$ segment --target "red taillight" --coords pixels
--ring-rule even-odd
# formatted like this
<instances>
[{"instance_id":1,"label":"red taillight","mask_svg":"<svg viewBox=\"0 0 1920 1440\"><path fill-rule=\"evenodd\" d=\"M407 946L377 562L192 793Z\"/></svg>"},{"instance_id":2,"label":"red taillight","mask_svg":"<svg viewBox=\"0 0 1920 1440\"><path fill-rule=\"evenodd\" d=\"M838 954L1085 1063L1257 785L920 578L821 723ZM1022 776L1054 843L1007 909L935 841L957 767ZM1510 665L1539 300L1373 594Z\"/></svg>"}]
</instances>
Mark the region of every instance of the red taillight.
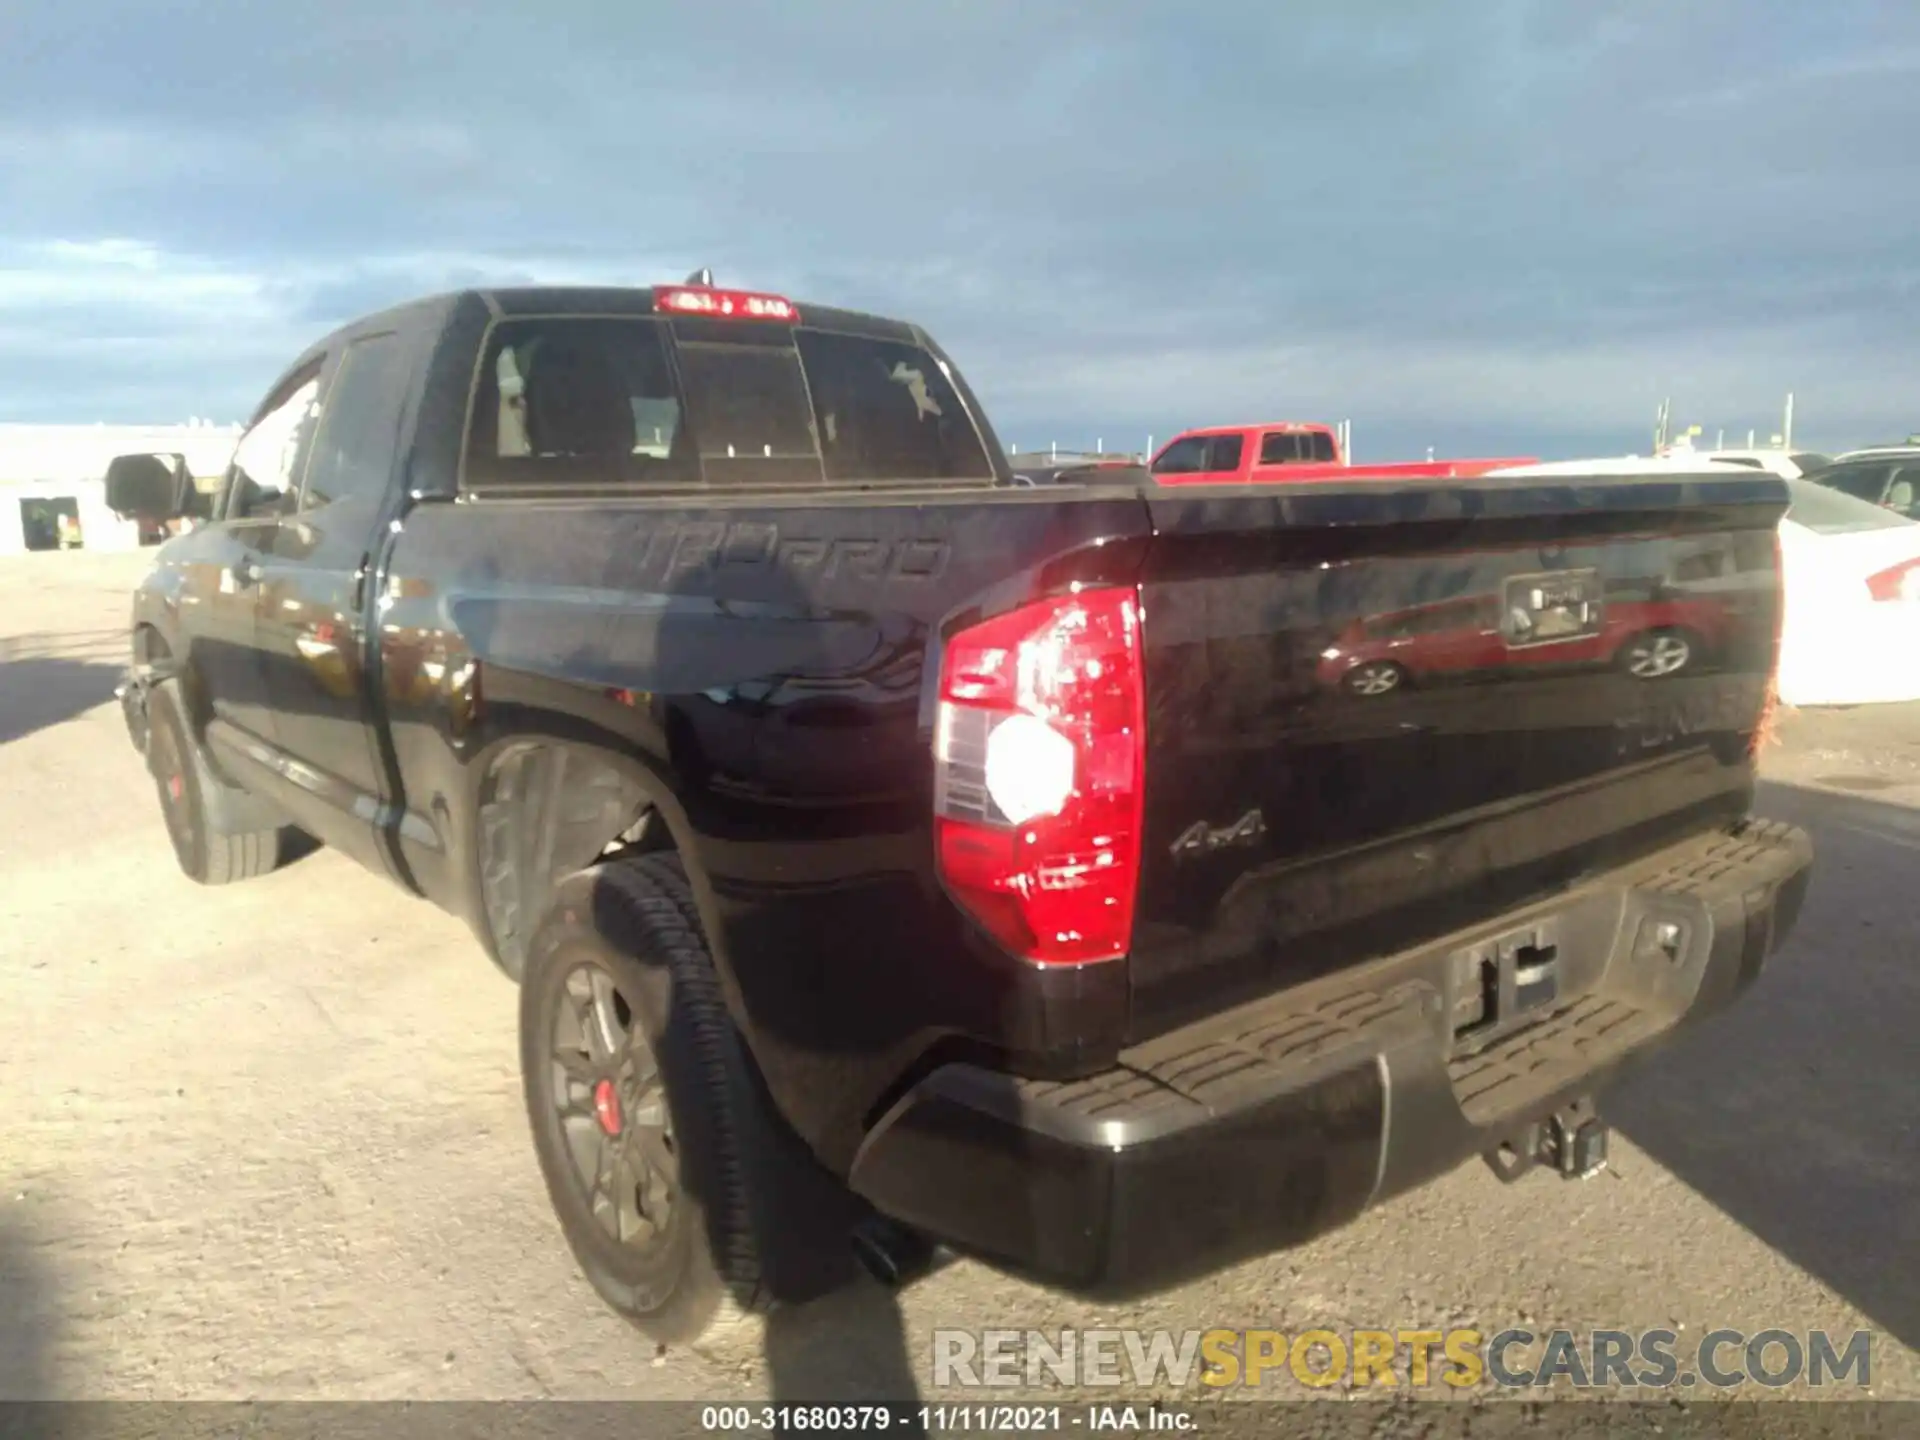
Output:
<instances>
[{"instance_id":1,"label":"red taillight","mask_svg":"<svg viewBox=\"0 0 1920 1440\"><path fill-rule=\"evenodd\" d=\"M1869 576L1866 583L1871 599L1878 602L1904 601L1910 603L1920 603L1920 556Z\"/></svg>"},{"instance_id":2,"label":"red taillight","mask_svg":"<svg viewBox=\"0 0 1920 1440\"><path fill-rule=\"evenodd\" d=\"M1132 588L1100 588L1031 604L960 632L949 640L942 663L935 743L937 848L941 874L952 896L1011 952L1040 964L1072 964L1120 958L1129 948L1138 884L1145 739L1141 617Z\"/></svg>"},{"instance_id":3,"label":"red taillight","mask_svg":"<svg viewBox=\"0 0 1920 1440\"><path fill-rule=\"evenodd\" d=\"M797 307L787 299L773 295L698 287L681 286L655 288L654 301L657 309L673 313L728 318L756 319L796 323L799 317Z\"/></svg>"}]
</instances>

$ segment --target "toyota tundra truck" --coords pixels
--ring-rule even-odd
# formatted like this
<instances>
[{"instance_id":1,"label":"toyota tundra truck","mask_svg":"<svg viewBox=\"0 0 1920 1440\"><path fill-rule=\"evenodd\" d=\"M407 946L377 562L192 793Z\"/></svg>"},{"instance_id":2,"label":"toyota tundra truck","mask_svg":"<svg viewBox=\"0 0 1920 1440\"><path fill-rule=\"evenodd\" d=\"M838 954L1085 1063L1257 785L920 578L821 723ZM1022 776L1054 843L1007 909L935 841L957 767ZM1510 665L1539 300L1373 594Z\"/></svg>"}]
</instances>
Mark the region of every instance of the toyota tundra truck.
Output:
<instances>
[{"instance_id":1,"label":"toyota tundra truck","mask_svg":"<svg viewBox=\"0 0 1920 1440\"><path fill-rule=\"evenodd\" d=\"M462 920L519 993L518 1046L533 1150L567 1246L605 1301L661 1341L687 1341L721 1318L822 1295L867 1268L900 1279L957 1254L1083 1294L1134 1295L1317 1236L1478 1156L1502 1176L1590 1174L1605 1163L1604 1083L1748 988L1797 917L1812 858L1803 832L1753 817L1754 750L1776 656L1783 483L1765 473L1161 487L1145 470L1022 487L962 373L917 326L709 283L465 291L371 315L316 343L275 381L238 444L211 516L161 547L132 601L130 668L120 694L181 870L208 886L262 876L317 840ZM1322 683L1326 653L1368 620L1484 599L1497 634L1458 683L1437 671L1378 695ZM1580 658L1640 594L1678 605L1701 575L1716 615L1711 662L1651 677ZM194 508L176 473L133 456L113 473L114 508L165 520ZM1559 645L1570 663L1529 664L1536 645Z\"/></svg>"}]
</instances>

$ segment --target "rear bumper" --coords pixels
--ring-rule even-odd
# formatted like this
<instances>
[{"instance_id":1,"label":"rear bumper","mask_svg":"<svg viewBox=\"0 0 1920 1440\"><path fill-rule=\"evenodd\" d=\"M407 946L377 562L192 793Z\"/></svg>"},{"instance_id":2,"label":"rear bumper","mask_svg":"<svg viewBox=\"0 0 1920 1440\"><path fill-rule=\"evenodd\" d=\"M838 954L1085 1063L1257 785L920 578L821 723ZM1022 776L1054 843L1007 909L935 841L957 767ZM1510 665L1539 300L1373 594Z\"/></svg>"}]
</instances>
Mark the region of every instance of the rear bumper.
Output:
<instances>
[{"instance_id":1,"label":"rear bumper","mask_svg":"<svg viewBox=\"0 0 1920 1440\"><path fill-rule=\"evenodd\" d=\"M1287 992L1126 1051L1115 1069L1073 1082L1034 1082L959 1063L940 1068L900 1099L870 1131L852 1166L851 1185L885 1214L965 1250L1066 1289L1135 1293L1307 1240L1516 1136L1747 988L1798 917L1812 862L1805 832L1765 821L1673 848L1572 894L1425 948ZM1466 1036L1455 1034L1475 1006L1473 976L1507 976L1494 1008L1514 1003L1513 969L1495 956L1534 942L1553 946L1553 998Z\"/></svg>"}]
</instances>

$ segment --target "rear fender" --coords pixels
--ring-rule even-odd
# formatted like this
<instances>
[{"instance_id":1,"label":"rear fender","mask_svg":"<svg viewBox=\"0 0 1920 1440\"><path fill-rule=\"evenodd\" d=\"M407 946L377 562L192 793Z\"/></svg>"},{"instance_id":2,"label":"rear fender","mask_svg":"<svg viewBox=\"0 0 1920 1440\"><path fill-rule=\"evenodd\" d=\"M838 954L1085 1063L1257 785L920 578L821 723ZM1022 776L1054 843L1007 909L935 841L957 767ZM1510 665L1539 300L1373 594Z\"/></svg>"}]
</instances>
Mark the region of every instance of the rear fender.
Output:
<instances>
[{"instance_id":1,"label":"rear fender","mask_svg":"<svg viewBox=\"0 0 1920 1440\"><path fill-rule=\"evenodd\" d=\"M594 863L614 843L647 827L663 827L667 842L681 857L730 1013L744 1029L745 1010L734 971L719 940L714 897L691 822L670 782L638 756L579 739L523 733L500 738L477 755L467 769L473 779L469 802L472 893L467 908L471 925L496 961L511 975L518 975L525 941L555 886L564 876ZM658 833L644 837L651 848Z\"/></svg>"}]
</instances>

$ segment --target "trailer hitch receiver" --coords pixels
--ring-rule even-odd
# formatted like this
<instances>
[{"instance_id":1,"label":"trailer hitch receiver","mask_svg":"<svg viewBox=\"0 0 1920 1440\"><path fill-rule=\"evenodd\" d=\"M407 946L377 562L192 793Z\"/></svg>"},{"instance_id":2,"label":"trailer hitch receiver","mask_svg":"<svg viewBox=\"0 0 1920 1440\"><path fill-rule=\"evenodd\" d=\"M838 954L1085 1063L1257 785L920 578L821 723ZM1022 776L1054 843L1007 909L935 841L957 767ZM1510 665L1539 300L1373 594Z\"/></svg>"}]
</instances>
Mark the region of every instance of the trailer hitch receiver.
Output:
<instances>
[{"instance_id":1,"label":"trailer hitch receiver","mask_svg":"<svg viewBox=\"0 0 1920 1440\"><path fill-rule=\"evenodd\" d=\"M1587 1179L1607 1168L1610 1127L1598 1117L1591 1099L1581 1099L1563 1107L1543 1121L1530 1123L1484 1154L1485 1161L1501 1181L1512 1184L1537 1166L1555 1170L1564 1180Z\"/></svg>"}]
</instances>

